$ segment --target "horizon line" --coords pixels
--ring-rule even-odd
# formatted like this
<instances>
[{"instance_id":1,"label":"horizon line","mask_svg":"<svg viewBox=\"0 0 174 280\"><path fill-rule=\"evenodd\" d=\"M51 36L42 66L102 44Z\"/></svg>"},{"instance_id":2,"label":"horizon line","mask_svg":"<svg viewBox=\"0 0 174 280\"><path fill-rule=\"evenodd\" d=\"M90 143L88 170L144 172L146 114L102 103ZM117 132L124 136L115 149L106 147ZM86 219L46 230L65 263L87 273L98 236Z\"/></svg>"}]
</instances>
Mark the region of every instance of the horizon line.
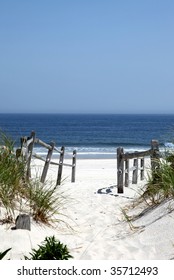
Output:
<instances>
[{"instance_id":1,"label":"horizon line","mask_svg":"<svg viewBox=\"0 0 174 280\"><path fill-rule=\"evenodd\" d=\"M103 113L86 112L69 112L70 113L64 112L0 112L0 115L11 114L15 115L19 114L31 115L40 115L38 114L47 115L174 115L174 113L159 113L161 112L153 113L135 113Z\"/></svg>"}]
</instances>

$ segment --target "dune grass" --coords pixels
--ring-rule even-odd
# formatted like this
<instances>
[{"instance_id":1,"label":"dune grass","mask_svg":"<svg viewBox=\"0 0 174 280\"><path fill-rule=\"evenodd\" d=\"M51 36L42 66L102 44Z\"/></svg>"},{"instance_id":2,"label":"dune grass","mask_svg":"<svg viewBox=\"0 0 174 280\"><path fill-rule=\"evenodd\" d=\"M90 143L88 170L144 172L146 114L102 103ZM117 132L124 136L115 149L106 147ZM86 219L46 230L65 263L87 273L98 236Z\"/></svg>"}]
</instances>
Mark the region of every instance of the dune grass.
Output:
<instances>
[{"instance_id":1,"label":"dune grass","mask_svg":"<svg viewBox=\"0 0 174 280\"><path fill-rule=\"evenodd\" d=\"M54 219L55 215L60 214L61 203L63 203L64 197L59 193L57 189L52 182L48 182L43 185L38 178L26 180L26 163L21 156L20 160L16 158L14 147L14 142L4 134L1 133L0 142L0 207L3 207L5 210L5 217L0 217L1 222L11 222L15 220L15 211L28 213L32 216L35 221L40 222L47 224L50 224L54 221L58 221L58 219Z\"/></svg>"},{"instance_id":2,"label":"dune grass","mask_svg":"<svg viewBox=\"0 0 174 280\"><path fill-rule=\"evenodd\" d=\"M170 151L171 152L167 151L161 158L157 169L154 171L149 170L147 181L146 185L140 191L138 196L129 207L125 208L121 208L121 212L123 216L123 220L127 222L132 230L136 228L133 223L135 221L150 211L157 207L161 204L174 199L174 152ZM169 213L173 211L173 207L172 209L168 208ZM138 209L137 206L141 206Z\"/></svg>"},{"instance_id":3,"label":"dune grass","mask_svg":"<svg viewBox=\"0 0 174 280\"><path fill-rule=\"evenodd\" d=\"M142 197L146 200L148 199L153 204L158 204L164 200L170 198L174 198L174 157L173 153L170 152L170 156L165 156L161 159L159 167L153 173L149 175L148 180L145 191L142 195Z\"/></svg>"},{"instance_id":4,"label":"dune grass","mask_svg":"<svg viewBox=\"0 0 174 280\"><path fill-rule=\"evenodd\" d=\"M18 161L15 156L13 142L7 138L4 134L1 134L0 159L0 206L4 207L6 211L6 218L7 220L11 220L16 206L16 202L18 201L19 196L23 195L25 191L25 185L24 178L25 170L25 166L23 161Z\"/></svg>"},{"instance_id":5,"label":"dune grass","mask_svg":"<svg viewBox=\"0 0 174 280\"><path fill-rule=\"evenodd\" d=\"M61 214L61 208L64 204L65 203L65 199L62 193L60 193L58 189L51 182L41 183L38 178L33 179L35 180L30 181L27 188L27 195L26 200L27 198L29 209L30 207L30 212L33 218L36 222L41 222L47 224L52 224L56 222L60 221L60 219L55 217L62 215Z\"/></svg>"}]
</instances>

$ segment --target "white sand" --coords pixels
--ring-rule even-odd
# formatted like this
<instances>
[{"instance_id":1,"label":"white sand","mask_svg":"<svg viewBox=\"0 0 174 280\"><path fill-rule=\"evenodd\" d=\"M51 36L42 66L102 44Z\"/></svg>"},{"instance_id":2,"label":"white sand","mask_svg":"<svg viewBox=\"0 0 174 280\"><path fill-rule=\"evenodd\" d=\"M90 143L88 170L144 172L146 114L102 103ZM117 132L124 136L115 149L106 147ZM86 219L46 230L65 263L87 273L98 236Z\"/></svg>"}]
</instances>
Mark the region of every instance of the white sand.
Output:
<instances>
[{"instance_id":1,"label":"white sand","mask_svg":"<svg viewBox=\"0 0 174 280\"><path fill-rule=\"evenodd\" d=\"M32 247L36 248L39 243L47 236L54 235L62 242L67 245L75 260L105 260L103 259L129 260L170 259L174 257L174 237L173 233L174 223L174 203L171 201L164 203L154 209L148 211L140 218L133 222L134 229L131 229L132 224L126 222L121 209L131 205L146 181L141 181L136 185L130 184L130 187L124 189L124 194L117 194L116 181L116 160L112 159L101 160L93 159L77 160L76 183L71 183L71 167L64 167L63 174L64 182L59 188L60 192L63 192L66 199L61 211L65 216L60 216L72 229L63 223L57 224L56 228L47 227L32 221L31 231L23 230L11 230L9 225L0 225L0 252L12 246L12 250L8 253L7 258L16 259L21 259L30 252ZM49 177L56 181L57 173L57 166L51 166L49 173ZM129 212L132 214L139 213L143 210L139 206ZM36 160L34 172L39 173L39 167L40 161Z\"/></svg>"}]
</instances>

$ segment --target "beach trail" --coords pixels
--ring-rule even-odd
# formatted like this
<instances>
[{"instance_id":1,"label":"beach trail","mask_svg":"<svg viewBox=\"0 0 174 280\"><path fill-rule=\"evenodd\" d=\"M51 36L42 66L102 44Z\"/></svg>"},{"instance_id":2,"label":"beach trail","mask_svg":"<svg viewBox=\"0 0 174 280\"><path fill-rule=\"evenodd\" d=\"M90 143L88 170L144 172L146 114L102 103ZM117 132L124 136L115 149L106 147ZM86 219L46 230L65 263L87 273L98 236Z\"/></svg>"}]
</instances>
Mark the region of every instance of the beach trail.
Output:
<instances>
[{"instance_id":1,"label":"beach trail","mask_svg":"<svg viewBox=\"0 0 174 280\"><path fill-rule=\"evenodd\" d=\"M0 225L0 237L1 241L0 252L12 246L12 250L8 253L7 258L16 259L22 259L24 255L28 255L32 248L36 248L44 239L47 236L55 235L59 240L67 245L75 260L114 260L171 259L174 257L174 249L173 245L174 241L173 233L174 211L174 205L173 201L168 201L152 209L150 209L133 222L128 222L124 214L124 210L130 208L140 193L147 180L141 181L136 185L131 185L125 189L123 194L117 194L116 179L117 175L116 168L116 159L81 159L77 161L76 179L76 183L71 183L71 169L64 166L63 175L63 182L57 189L64 197L64 202L61 208L62 215L59 217L65 222L56 224L54 228L38 224L32 221L31 227L31 231L23 230L11 230L10 225ZM48 174L49 180L56 181L57 171L57 167L51 166ZM38 175L41 169L42 165L39 160L34 160L32 173ZM132 216L143 211L142 204L129 211ZM149 161L147 161L147 169L148 171Z\"/></svg>"}]
</instances>

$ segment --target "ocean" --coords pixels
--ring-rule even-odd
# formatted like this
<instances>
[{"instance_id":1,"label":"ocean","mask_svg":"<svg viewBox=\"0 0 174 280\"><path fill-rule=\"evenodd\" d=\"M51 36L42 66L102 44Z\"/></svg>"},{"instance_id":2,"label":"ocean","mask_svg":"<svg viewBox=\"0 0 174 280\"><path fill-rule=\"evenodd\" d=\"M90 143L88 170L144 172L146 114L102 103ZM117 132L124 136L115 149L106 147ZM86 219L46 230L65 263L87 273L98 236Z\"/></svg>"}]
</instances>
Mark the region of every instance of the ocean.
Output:
<instances>
[{"instance_id":1,"label":"ocean","mask_svg":"<svg viewBox=\"0 0 174 280\"><path fill-rule=\"evenodd\" d=\"M20 147L20 138L24 136L29 136L33 129L36 133L36 137L47 143L54 141L57 149L64 145L67 157L71 156L74 149L76 149L79 158L116 158L116 149L119 147L123 147L127 152L134 151L142 151L150 148L150 143L152 139L156 139L159 141L161 149L165 146L172 146L172 142L174 138L174 115L147 115L111 114L0 114L0 129L15 141L15 147ZM35 152L41 155L48 153L46 149L39 146L35 146Z\"/></svg>"}]
</instances>

